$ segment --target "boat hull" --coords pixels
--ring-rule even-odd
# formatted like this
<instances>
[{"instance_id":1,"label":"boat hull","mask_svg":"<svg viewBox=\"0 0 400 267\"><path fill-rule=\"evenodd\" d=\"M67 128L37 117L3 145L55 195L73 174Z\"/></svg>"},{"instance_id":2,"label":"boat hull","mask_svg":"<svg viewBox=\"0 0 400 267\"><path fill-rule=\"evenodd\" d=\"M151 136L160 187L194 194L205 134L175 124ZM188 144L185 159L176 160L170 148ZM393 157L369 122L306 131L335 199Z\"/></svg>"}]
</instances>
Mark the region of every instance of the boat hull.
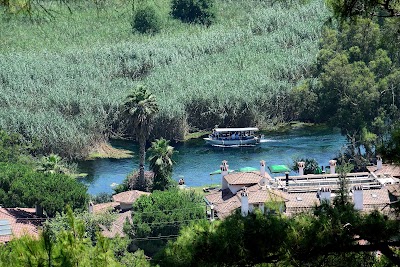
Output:
<instances>
[{"instance_id":1,"label":"boat hull","mask_svg":"<svg viewBox=\"0 0 400 267\"><path fill-rule=\"evenodd\" d=\"M256 137L254 138L242 140L228 139L212 139L208 137L209 138L204 138L207 144L214 146L221 147L237 147L254 146L259 144L260 143L260 139Z\"/></svg>"}]
</instances>

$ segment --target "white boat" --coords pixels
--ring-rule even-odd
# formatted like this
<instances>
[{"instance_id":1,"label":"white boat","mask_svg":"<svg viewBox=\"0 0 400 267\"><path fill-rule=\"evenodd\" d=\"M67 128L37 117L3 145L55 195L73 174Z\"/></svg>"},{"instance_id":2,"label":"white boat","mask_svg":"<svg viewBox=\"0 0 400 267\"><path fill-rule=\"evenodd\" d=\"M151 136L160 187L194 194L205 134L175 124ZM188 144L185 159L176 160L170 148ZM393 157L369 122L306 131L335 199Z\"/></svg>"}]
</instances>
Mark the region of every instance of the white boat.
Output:
<instances>
[{"instance_id":1,"label":"white boat","mask_svg":"<svg viewBox=\"0 0 400 267\"><path fill-rule=\"evenodd\" d=\"M254 134L260 129L253 127L249 127L247 128L215 128L208 138L204 138L207 144L214 146L225 147L232 147L253 146L260 144L260 138Z\"/></svg>"}]
</instances>

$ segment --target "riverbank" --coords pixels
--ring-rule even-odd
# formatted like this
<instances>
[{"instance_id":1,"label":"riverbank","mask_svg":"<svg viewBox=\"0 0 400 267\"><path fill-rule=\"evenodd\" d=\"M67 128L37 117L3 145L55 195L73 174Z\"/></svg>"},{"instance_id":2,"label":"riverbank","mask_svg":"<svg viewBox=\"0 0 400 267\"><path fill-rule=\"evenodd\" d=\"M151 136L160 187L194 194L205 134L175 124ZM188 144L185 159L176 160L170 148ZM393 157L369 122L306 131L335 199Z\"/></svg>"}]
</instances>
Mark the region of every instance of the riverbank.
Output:
<instances>
[{"instance_id":1,"label":"riverbank","mask_svg":"<svg viewBox=\"0 0 400 267\"><path fill-rule=\"evenodd\" d=\"M104 143L99 144L93 148L91 150L88 157L85 160L106 159L104 158L111 159L123 159L132 158L133 156L133 152L129 150L125 149L117 148L114 147L109 143L104 142Z\"/></svg>"},{"instance_id":2,"label":"riverbank","mask_svg":"<svg viewBox=\"0 0 400 267\"><path fill-rule=\"evenodd\" d=\"M204 139L192 139L188 141L173 144L176 152L173 157L174 164L172 177L176 181L183 178L187 187L199 187L198 191L211 184L220 184L220 179L219 175L212 176L208 174L218 169L222 160L227 160L231 170L246 167L259 168L259 160L265 160L268 166L276 164L292 164L294 157L311 157L321 164L327 164L329 160L335 157L346 143L346 139L341 135L339 131L317 126L297 128L298 124L291 124L296 126L296 130L286 131L282 133L276 132L265 134L265 142L255 147L233 148L217 148L205 145ZM101 158L93 160L79 162L79 172L88 173L87 177L81 180L87 185L90 194L97 194L103 192L112 192L112 183L121 183L128 174L138 167L139 162L137 142L124 140L111 140L110 144L114 147L134 151L134 158L124 159L117 159ZM148 161L145 168L148 169Z\"/></svg>"},{"instance_id":3,"label":"riverbank","mask_svg":"<svg viewBox=\"0 0 400 267\"><path fill-rule=\"evenodd\" d=\"M132 151L127 149L119 148L114 146L108 142L104 142L100 144L91 149L88 157L84 160L107 159L124 159L133 158L134 156ZM325 130L329 128L324 124L318 124L295 121L287 122L260 128L260 134L275 135L280 134L294 130L300 130L302 129L307 130L314 129ZM211 133L210 131L201 130L201 131L192 132L185 135L184 139L178 143L184 144L184 143L199 139L204 136Z\"/></svg>"},{"instance_id":4,"label":"riverbank","mask_svg":"<svg viewBox=\"0 0 400 267\"><path fill-rule=\"evenodd\" d=\"M319 129L321 130L328 129L328 126L325 124L320 124L312 123L297 121L293 121L289 122L283 122L273 125L269 125L265 127L260 127L260 132L263 134L278 134L288 132L293 130L308 129L312 129L314 130Z\"/></svg>"}]
</instances>

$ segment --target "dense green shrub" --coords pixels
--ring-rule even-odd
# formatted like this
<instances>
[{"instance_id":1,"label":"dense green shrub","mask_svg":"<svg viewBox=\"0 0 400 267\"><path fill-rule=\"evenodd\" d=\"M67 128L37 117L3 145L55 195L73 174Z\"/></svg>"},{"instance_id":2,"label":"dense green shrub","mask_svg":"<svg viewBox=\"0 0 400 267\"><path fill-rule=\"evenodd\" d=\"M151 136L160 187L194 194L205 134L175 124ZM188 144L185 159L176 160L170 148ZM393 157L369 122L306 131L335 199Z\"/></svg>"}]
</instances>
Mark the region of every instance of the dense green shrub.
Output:
<instances>
[{"instance_id":1,"label":"dense green shrub","mask_svg":"<svg viewBox=\"0 0 400 267\"><path fill-rule=\"evenodd\" d=\"M133 204L132 219L133 224L123 229L133 240L139 248L144 250L147 255L153 255L166 245L167 239L161 238L177 235L182 226L188 225L192 222L198 221L205 218L205 207L201 196L193 191L187 191L176 189L171 189L167 191L155 191L151 194L147 196L142 196Z\"/></svg>"},{"instance_id":2,"label":"dense green shrub","mask_svg":"<svg viewBox=\"0 0 400 267\"><path fill-rule=\"evenodd\" d=\"M161 27L161 20L160 16L153 5L146 5L145 6L138 9L135 13L133 17L132 25L133 31L137 31L141 33L156 33L160 31Z\"/></svg>"},{"instance_id":3,"label":"dense green shrub","mask_svg":"<svg viewBox=\"0 0 400 267\"><path fill-rule=\"evenodd\" d=\"M50 222L48 222L37 238L27 235L20 238L15 238L5 246L5 245L0 246L0 266L11 266L15 267L32 266L85 266L108 267L120 267L124 266L131 267L147 267L151 265L146 259L142 251L139 250L134 253L127 252L127 246L128 240L123 238L109 239L96 232L96 243L90 241L91 235L95 234L93 230L97 227L97 223L104 223L104 220L98 220L97 217L87 213L83 216L79 214L76 216L72 213L71 209L67 209L67 213Z\"/></svg>"},{"instance_id":4,"label":"dense green shrub","mask_svg":"<svg viewBox=\"0 0 400 267\"><path fill-rule=\"evenodd\" d=\"M171 9L172 9L171 13L173 17L179 19L184 22L189 23L198 23L206 25L210 25L213 21L215 17L214 4L214 0L171 0Z\"/></svg>"},{"instance_id":5,"label":"dense green shrub","mask_svg":"<svg viewBox=\"0 0 400 267\"><path fill-rule=\"evenodd\" d=\"M95 245L98 238L98 233L102 231L101 225L102 226L109 230L113 223L116 219L118 215L110 210L105 210L101 212L91 213L87 211L81 212L75 212L74 215L76 219L82 221L85 227L85 237L89 238ZM47 220L44 224L44 226L49 233L54 237L62 231L67 231L71 230L69 223L69 217L68 212L64 212L62 213L58 213L55 217L50 220ZM67 210L70 208L67 206Z\"/></svg>"},{"instance_id":6,"label":"dense green shrub","mask_svg":"<svg viewBox=\"0 0 400 267\"><path fill-rule=\"evenodd\" d=\"M6 162L17 161L21 154L23 154L25 151L23 147L22 138L19 134L10 134L5 131L0 129L0 162Z\"/></svg>"},{"instance_id":7,"label":"dense green shrub","mask_svg":"<svg viewBox=\"0 0 400 267\"><path fill-rule=\"evenodd\" d=\"M37 172L30 167L24 166L23 164L5 163L0 163L0 203L6 207L33 207L37 205L41 206L47 213L48 217L53 217L56 213L64 210L66 205L70 205L74 209L82 209L86 207L87 199L86 187L81 183L67 175L61 174Z\"/></svg>"}]
</instances>

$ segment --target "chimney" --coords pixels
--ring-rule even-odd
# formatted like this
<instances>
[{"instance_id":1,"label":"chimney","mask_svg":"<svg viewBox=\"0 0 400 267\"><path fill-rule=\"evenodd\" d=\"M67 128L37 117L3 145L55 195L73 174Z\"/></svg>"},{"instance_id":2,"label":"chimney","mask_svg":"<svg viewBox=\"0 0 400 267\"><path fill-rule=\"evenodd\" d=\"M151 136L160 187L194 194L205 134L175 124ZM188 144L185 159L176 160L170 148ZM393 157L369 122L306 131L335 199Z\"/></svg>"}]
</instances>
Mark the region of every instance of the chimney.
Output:
<instances>
[{"instance_id":1,"label":"chimney","mask_svg":"<svg viewBox=\"0 0 400 267\"><path fill-rule=\"evenodd\" d=\"M357 185L353 187L353 194L354 208L357 210L363 210L363 189L361 185Z\"/></svg>"},{"instance_id":2,"label":"chimney","mask_svg":"<svg viewBox=\"0 0 400 267\"><path fill-rule=\"evenodd\" d=\"M265 163L267 163L263 160L261 161L260 162L260 174L262 177L260 181L259 182L260 186L265 187L267 184L267 179L265 175Z\"/></svg>"},{"instance_id":3,"label":"chimney","mask_svg":"<svg viewBox=\"0 0 400 267\"><path fill-rule=\"evenodd\" d=\"M322 187L320 190L320 202L326 201L328 203L332 202L331 201L331 189L326 187Z\"/></svg>"},{"instance_id":4,"label":"chimney","mask_svg":"<svg viewBox=\"0 0 400 267\"><path fill-rule=\"evenodd\" d=\"M242 192L241 195L241 213L243 217L246 217L248 215L249 211L248 195L246 187L244 187Z\"/></svg>"},{"instance_id":5,"label":"chimney","mask_svg":"<svg viewBox=\"0 0 400 267\"><path fill-rule=\"evenodd\" d=\"M382 168L382 157L379 155L377 155L377 170L383 169Z\"/></svg>"},{"instance_id":6,"label":"chimney","mask_svg":"<svg viewBox=\"0 0 400 267\"><path fill-rule=\"evenodd\" d=\"M305 175L304 174L304 172L305 162L301 161L302 162L297 162L298 167L299 171L299 176Z\"/></svg>"},{"instance_id":7,"label":"chimney","mask_svg":"<svg viewBox=\"0 0 400 267\"><path fill-rule=\"evenodd\" d=\"M330 174L334 174L336 173L335 170L337 161L335 160L331 160L329 161L330 169Z\"/></svg>"},{"instance_id":8,"label":"chimney","mask_svg":"<svg viewBox=\"0 0 400 267\"><path fill-rule=\"evenodd\" d=\"M228 165L226 160L223 160L222 163L221 167L220 165L221 175L221 188L224 189L228 188L228 184L224 177L224 176L228 174L229 166L230 165Z\"/></svg>"},{"instance_id":9,"label":"chimney","mask_svg":"<svg viewBox=\"0 0 400 267\"><path fill-rule=\"evenodd\" d=\"M44 213L43 215L43 207L41 205L37 204L35 206L35 214L40 217L43 217Z\"/></svg>"},{"instance_id":10,"label":"chimney","mask_svg":"<svg viewBox=\"0 0 400 267\"><path fill-rule=\"evenodd\" d=\"M263 160L261 160L260 163L260 172L261 176L263 176L264 178L265 174L265 166L266 162Z\"/></svg>"},{"instance_id":11,"label":"chimney","mask_svg":"<svg viewBox=\"0 0 400 267\"><path fill-rule=\"evenodd\" d=\"M214 206L212 203L210 206L211 213L210 220L213 221L214 221L215 214L214 211Z\"/></svg>"},{"instance_id":12,"label":"chimney","mask_svg":"<svg viewBox=\"0 0 400 267\"><path fill-rule=\"evenodd\" d=\"M286 182L286 187L290 186L289 185L289 172L285 172Z\"/></svg>"},{"instance_id":13,"label":"chimney","mask_svg":"<svg viewBox=\"0 0 400 267\"><path fill-rule=\"evenodd\" d=\"M90 201L88 205L88 211L89 213L93 213L93 207L94 205L92 201Z\"/></svg>"}]
</instances>

